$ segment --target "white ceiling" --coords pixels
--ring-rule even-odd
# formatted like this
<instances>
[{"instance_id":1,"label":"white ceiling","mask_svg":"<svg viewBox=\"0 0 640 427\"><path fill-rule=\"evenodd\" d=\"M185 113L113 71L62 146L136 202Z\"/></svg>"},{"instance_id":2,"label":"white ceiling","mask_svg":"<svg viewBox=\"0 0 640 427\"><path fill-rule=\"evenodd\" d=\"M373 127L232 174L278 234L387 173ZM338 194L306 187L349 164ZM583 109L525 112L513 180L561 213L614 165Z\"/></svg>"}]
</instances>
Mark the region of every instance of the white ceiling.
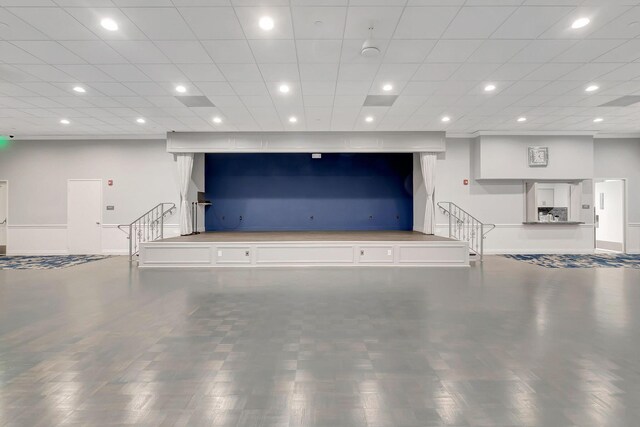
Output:
<instances>
[{"instance_id":1,"label":"white ceiling","mask_svg":"<svg viewBox=\"0 0 640 427\"><path fill-rule=\"evenodd\" d=\"M161 135L167 131L203 131L446 130L451 133L483 131L593 131L619 133L640 131L640 105L628 107L597 107L623 95L640 94L640 0L65 0L0 0L0 135L33 136ZM361 107L367 94L381 94L384 83L391 83L399 97L392 107ZM188 109L175 98L178 83L187 87L186 95L206 95L217 107ZM371 25L375 27L374 38L382 53L378 58L363 58L358 53ZM266 14L275 20L275 28L268 33L259 28L258 19ZM101 18L114 18L121 30L111 33L100 26ZM571 29L571 22L586 15L592 24L577 30ZM277 87L285 81L292 89L286 96ZM590 95L583 90L591 83L601 88ZM485 93L483 87L490 82L498 87L493 93ZM80 84L88 91L80 95L71 89ZM222 125L211 122L216 115L223 119ZM452 117L448 124L439 120L445 115ZM287 120L292 115L299 119L294 125ZM527 116L524 123L515 122L519 116ZM68 119L72 124L60 125L60 119ZM146 124L135 123L138 117L145 118ZM375 118L370 124L364 120L367 115ZM605 118L601 123L593 123L595 117Z\"/></svg>"}]
</instances>

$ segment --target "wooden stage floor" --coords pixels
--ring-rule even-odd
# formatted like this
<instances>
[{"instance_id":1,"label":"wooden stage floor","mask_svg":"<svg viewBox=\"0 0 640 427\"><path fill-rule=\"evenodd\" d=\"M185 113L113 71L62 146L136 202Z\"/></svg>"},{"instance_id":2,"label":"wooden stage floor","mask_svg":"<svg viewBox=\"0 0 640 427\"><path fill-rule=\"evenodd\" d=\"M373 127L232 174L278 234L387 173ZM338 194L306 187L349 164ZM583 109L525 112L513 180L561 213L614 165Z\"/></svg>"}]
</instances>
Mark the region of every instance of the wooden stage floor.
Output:
<instances>
[{"instance_id":1,"label":"wooden stage floor","mask_svg":"<svg viewBox=\"0 0 640 427\"><path fill-rule=\"evenodd\" d=\"M418 242L428 242L451 241L451 239L439 236L429 235L414 231L293 231L271 232L207 232L186 236L175 237L161 240L161 242L182 242L186 243L219 242L340 242L401 242L405 241Z\"/></svg>"}]
</instances>

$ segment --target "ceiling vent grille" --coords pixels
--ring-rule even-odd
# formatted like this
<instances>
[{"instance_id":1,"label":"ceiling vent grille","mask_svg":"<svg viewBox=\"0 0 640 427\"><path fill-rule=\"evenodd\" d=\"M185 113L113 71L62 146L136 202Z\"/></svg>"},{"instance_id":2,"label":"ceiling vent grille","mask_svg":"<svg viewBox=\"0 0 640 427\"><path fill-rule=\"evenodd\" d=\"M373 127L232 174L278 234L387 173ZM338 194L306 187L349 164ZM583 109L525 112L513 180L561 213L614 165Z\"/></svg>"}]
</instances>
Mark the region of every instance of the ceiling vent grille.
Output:
<instances>
[{"instance_id":1,"label":"ceiling vent grille","mask_svg":"<svg viewBox=\"0 0 640 427\"><path fill-rule=\"evenodd\" d=\"M640 95L631 95L629 96L623 96L619 98L613 100L607 103L600 105L600 107L623 107L632 105L640 102Z\"/></svg>"},{"instance_id":2,"label":"ceiling vent grille","mask_svg":"<svg viewBox=\"0 0 640 427\"><path fill-rule=\"evenodd\" d=\"M365 100L363 106L382 107L388 107L392 106L398 97L398 95L368 95Z\"/></svg>"},{"instance_id":3,"label":"ceiling vent grille","mask_svg":"<svg viewBox=\"0 0 640 427\"><path fill-rule=\"evenodd\" d=\"M201 107L216 107L206 96L176 96L175 98L179 100L181 103L190 108Z\"/></svg>"}]
</instances>

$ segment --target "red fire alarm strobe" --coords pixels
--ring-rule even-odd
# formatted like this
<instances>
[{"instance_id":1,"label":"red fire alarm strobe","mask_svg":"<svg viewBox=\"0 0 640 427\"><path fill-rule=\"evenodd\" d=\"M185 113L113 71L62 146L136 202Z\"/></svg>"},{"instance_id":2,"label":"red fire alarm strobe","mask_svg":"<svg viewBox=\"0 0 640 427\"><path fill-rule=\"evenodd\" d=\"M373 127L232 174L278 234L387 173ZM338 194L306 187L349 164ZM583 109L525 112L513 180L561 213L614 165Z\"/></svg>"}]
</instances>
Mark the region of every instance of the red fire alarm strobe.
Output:
<instances>
[{"instance_id":1,"label":"red fire alarm strobe","mask_svg":"<svg viewBox=\"0 0 640 427\"><path fill-rule=\"evenodd\" d=\"M113 181L114 180L110 179L108 181L108 186L113 186Z\"/></svg>"},{"instance_id":2,"label":"red fire alarm strobe","mask_svg":"<svg viewBox=\"0 0 640 427\"><path fill-rule=\"evenodd\" d=\"M463 183L465 186L469 184L469 180L468 179L465 179L464 178Z\"/></svg>"}]
</instances>

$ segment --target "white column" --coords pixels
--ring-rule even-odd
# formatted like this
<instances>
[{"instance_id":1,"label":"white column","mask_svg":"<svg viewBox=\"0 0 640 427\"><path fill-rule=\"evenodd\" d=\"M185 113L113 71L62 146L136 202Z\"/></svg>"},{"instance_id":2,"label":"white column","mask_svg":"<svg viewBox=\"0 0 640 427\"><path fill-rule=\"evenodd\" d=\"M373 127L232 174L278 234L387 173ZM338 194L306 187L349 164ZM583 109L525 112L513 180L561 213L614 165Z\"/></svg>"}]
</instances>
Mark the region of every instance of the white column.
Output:
<instances>
[{"instance_id":1,"label":"white column","mask_svg":"<svg viewBox=\"0 0 640 427\"><path fill-rule=\"evenodd\" d=\"M180 197L180 235L187 235L192 233L192 228L191 211L187 197L192 174L194 155L193 153L180 153L176 155L179 185Z\"/></svg>"},{"instance_id":2,"label":"white column","mask_svg":"<svg viewBox=\"0 0 640 427\"><path fill-rule=\"evenodd\" d=\"M420 153L420 161L422 176L426 192L426 201L423 230L424 234L435 234L435 202L434 198L435 190L435 169L437 156L436 153Z\"/></svg>"}]
</instances>

